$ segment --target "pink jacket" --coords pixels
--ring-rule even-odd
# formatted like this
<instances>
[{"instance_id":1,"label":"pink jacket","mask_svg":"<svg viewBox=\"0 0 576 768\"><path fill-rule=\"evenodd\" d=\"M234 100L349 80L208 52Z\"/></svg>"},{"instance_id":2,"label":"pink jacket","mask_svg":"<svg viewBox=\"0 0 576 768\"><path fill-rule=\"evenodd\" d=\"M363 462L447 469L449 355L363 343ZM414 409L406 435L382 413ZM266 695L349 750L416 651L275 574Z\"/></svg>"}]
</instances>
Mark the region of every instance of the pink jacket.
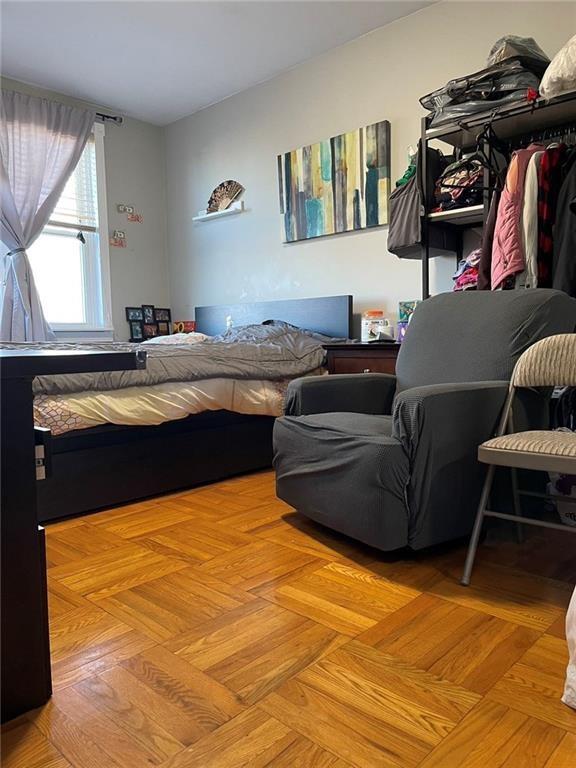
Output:
<instances>
[{"instance_id":1,"label":"pink jacket","mask_svg":"<svg viewBox=\"0 0 576 768\"><path fill-rule=\"evenodd\" d=\"M505 186L500 199L497 215L492 250L491 275L491 283L492 289L499 288L507 277L514 275L525 270L525 257L522 239L522 215L525 179L529 161L534 153L543 150L543 146L532 144L528 148L516 151L513 156L508 169Z\"/></svg>"}]
</instances>

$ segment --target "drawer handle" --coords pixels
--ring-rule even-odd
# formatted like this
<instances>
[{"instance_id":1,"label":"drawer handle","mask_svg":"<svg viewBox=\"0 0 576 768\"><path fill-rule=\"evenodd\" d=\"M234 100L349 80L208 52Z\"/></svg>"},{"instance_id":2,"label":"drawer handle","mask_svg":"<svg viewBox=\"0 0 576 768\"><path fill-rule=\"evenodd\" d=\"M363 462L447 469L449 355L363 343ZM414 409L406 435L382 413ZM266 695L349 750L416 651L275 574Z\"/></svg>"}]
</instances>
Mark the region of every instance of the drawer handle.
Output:
<instances>
[{"instance_id":1,"label":"drawer handle","mask_svg":"<svg viewBox=\"0 0 576 768\"><path fill-rule=\"evenodd\" d=\"M363 368L363 373L370 373L371 371L371 369L369 368L365 368L364 370Z\"/></svg>"}]
</instances>

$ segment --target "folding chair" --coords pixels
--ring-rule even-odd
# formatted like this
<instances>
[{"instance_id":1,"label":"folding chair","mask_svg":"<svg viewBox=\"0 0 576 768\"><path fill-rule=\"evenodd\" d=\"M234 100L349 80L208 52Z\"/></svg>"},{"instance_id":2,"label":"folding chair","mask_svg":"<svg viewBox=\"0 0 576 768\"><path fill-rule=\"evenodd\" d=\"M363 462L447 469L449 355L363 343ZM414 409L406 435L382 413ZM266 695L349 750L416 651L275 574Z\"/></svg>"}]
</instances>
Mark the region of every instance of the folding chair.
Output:
<instances>
[{"instance_id":1,"label":"folding chair","mask_svg":"<svg viewBox=\"0 0 576 768\"><path fill-rule=\"evenodd\" d=\"M553 495L518 489L516 469L536 470L576 475L576 433L571 432L542 430L514 433L512 406L517 388L564 386L576 386L576 334L560 334L548 337L536 343L523 353L516 363L496 436L480 445L478 451L478 460L488 465L487 472L470 541L461 584L469 585L483 522L485 517L492 517L569 532L576 533L576 527L525 517L521 515L520 495L557 500ZM508 467L511 471L514 514L508 514L487 509L496 466ZM576 498L567 497L562 499L562 503L576 503Z\"/></svg>"}]
</instances>

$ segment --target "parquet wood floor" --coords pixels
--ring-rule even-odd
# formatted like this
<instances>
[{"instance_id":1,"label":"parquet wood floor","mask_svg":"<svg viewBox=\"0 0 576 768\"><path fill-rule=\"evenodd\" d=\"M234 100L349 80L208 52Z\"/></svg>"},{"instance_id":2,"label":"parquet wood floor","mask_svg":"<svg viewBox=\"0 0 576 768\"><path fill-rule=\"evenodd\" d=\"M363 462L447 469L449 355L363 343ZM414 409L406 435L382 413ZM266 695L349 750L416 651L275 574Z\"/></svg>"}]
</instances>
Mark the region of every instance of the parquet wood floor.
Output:
<instances>
[{"instance_id":1,"label":"parquet wood floor","mask_svg":"<svg viewBox=\"0 0 576 768\"><path fill-rule=\"evenodd\" d=\"M554 532L531 532L521 547L505 528L490 535L482 547L470 589L458 585L465 549L462 543L419 554L385 555L313 524L276 499L272 472L264 472L47 527L54 695L48 705L4 726L2 764L6 768L308 768L568 768L576 767L576 714L560 702L567 658L564 630L565 611L576 576L576 552L570 539Z\"/></svg>"}]
</instances>

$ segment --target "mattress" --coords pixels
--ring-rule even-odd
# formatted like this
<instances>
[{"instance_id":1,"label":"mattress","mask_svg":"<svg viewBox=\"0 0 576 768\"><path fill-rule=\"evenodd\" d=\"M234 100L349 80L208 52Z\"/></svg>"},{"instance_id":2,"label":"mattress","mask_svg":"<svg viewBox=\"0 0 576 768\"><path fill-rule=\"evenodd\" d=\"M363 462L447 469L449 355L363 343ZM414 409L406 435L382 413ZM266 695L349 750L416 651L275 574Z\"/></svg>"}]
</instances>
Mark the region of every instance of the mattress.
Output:
<instances>
[{"instance_id":1,"label":"mattress","mask_svg":"<svg viewBox=\"0 0 576 768\"><path fill-rule=\"evenodd\" d=\"M289 380L240 380L224 378L215 378L184 383L172 382L145 387L129 387L117 390L84 392L60 395L37 395L34 399L34 420L36 425L50 429L53 435L60 435L69 431L85 429L109 423L119 425L134 426L157 425L209 410L225 410L252 415L280 416L283 412L285 395Z\"/></svg>"}]
</instances>

